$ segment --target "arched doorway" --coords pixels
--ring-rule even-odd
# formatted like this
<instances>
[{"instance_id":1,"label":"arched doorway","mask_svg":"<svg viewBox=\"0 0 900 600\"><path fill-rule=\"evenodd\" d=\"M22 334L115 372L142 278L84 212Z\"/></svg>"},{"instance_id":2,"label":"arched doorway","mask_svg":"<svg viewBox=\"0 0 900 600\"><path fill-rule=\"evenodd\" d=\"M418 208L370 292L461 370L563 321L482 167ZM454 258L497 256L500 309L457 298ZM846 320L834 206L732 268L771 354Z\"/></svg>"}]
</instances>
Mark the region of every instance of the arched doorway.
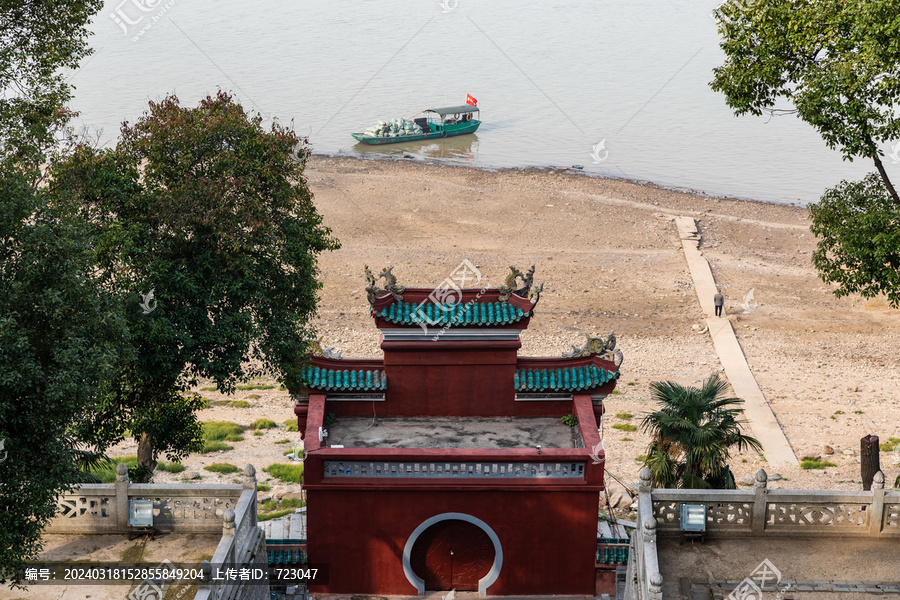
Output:
<instances>
[{"instance_id":1,"label":"arched doorway","mask_svg":"<svg viewBox=\"0 0 900 600\"><path fill-rule=\"evenodd\" d=\"M478 590L479 595L484 596L488 589L497 579L503 564L503 551L496 533L482 520L464 513L444 513L425 520L410 535L403 550L403 571L420 596L428 589L433 590L445 589Z\"/></svg>"},{"instance_id":2,"label":"arched doorway","mask_svg":"<svg viewBox=\"0 0 900 600\"><path fill-rule=\"evenodd\" d=\"M473 523L456 519L449 519L435 523L422 532L413 545L410 560L413 571L424 580L425 590L452 590L450 589L477 591L479 582L492 568L494 561L494 544L485 531Z\"/></svg>"},{"instance_id":3,"label":"arched doorway","mask_svg":"<svg viewBox=\"0 0 900 600\"><path fill-rule=\"evenodd\" d=\"M475 524L457 519L448 519L444 521L439 521L421 533L413 545L410 562L415 573L424 580L426 590L478 590L478 581L487 574L494 562L494 545L487 533Z\"/></svg>"}]
</instances>

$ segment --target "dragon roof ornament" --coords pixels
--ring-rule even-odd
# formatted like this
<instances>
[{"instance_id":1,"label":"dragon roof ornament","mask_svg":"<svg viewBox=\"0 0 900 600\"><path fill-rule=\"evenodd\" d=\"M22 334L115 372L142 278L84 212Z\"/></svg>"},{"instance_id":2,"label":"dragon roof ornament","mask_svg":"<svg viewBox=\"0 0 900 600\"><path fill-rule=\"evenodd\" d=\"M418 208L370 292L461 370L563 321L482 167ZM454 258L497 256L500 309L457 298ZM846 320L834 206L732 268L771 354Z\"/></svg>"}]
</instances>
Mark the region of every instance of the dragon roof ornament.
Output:
<instances>
[{"instance_id":1,"label":"dragon roof ornament","mask_svg":"<svg viewBox=\"0 0 900 600\"><path fill-rule=\"evenodd\" d=\"M532 265L528 271L524 274L513 266L510 266L510 272L506 277L503 284L499 286L500 295L498 299L502 302L505 302L513 295L529 299L533 305L538 301L543 288L543 283L536 286L533 285L533 277L536 265ZM517 282L521 280L521 287Z\"/></svg>"},{"instance_id":2,"label":"dragon roof ornament","mask_svg":"<svg viewBox=\"0 0 900 600\"><path fill-rule=\"evenodd\" d=\"M327 347L323 346L322 341L324 336L320 336L320 337L310 342L310 350L309 355L334 359L342 359L341 352L336 350L335 347Z\"/></svg>"},{"instance_id":3,"label":"dragon roof ornament","mask_svg":"<svg viewBox=\"0 0 900 600\"><path fill-rule=\"evenodd\" d=\"M397 301L403 301L403 293L406 287L398 284L396 278L392 273L393 266L385 267L378 276L374 275L366 264L364 267L365 272L366 284L365 288L369 302L374 303L376 299L390 295ZM377 280L383 278L385 283L383 287L378 287Z\"/></svg>"},{"instance_id":4,"label":"dragon roof ornament","mask_svg":"<svg viewBox=\"0 0 900 600\"><path fill-rule=\"evenodd\" d=\"M620 349L616 349L616 337L614 331L610 331L605 339L598 336L591 336L585 332L586 341L584 345L580 347L573 345L571 351L563 353L563 358L584 357L596 355L603 359L611 361L618 367L623 363L624 356Z\"/></svg>"}]
</instances>

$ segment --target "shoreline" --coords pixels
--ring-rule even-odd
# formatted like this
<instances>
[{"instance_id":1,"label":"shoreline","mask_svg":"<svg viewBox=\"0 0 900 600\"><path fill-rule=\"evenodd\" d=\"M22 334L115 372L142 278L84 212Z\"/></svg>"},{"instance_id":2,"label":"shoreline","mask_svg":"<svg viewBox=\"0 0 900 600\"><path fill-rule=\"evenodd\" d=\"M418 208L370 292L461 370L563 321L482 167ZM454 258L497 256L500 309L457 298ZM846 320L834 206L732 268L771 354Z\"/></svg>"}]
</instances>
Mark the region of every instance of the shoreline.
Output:
<instances>
[{"instance_id":1,"label":"shoreline","mask_svg":"<svg viewBox=\"0 0 900 600\"><path fill-rule=\"evenodd\" d=\"M680 193L713 199L726 200L760 204L803 208L807 210L809 205L797 201L788 203L764 200L756 198L715 194L700 189L671 186L649 180L644 180L592 173L570 166L555 166L551 165L519 167L502 167L467 165L448 163L441 163L411 155L407 158L375 155L370 156L355 154L345 151L339 151L335 153L310 151L310 157L398 163L409 162L443 168L449 168L470 169L490 173L501 173L505 171L516 172L526 172L530 171L563 173L592 179L609 180L640 186L645 186L664 191Z\"/></svg>"}]
</instances>

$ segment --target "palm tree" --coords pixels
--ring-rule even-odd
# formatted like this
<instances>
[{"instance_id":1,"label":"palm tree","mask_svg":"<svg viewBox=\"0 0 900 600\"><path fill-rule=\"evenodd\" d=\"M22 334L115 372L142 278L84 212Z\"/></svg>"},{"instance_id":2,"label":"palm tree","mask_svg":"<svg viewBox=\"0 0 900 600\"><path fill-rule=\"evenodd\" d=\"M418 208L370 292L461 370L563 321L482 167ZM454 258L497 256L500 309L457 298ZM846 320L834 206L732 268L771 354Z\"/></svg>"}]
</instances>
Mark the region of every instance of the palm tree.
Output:
<instances>
[{"instance_id":1,"label":"palm tree","mask_svg":"<svg viewBox=\"0 0 900 600\"><path fill-rule=\"evenodd\" d=\"M732 489L736 487L733 474L727 464L732 449L761 451L762 446L756 439L741 432L740 407L744 400L727 396L728 384L719 377L718 373L714 373L698 388L680 385L669 381L651 383L652 396L660 406L659 410L648 414L643 419L640 429L653 435L645 463L650 468L653 486L663 487Z\"/></svg>"}]
</instances>

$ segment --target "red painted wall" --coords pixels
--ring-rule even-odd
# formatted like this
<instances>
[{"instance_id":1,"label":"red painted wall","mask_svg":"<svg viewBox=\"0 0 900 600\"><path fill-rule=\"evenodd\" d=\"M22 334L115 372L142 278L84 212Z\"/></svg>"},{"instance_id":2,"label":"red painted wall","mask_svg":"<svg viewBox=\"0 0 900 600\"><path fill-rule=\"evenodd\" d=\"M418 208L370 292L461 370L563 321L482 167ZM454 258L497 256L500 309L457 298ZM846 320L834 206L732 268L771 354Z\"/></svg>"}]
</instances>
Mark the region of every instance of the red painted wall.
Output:
<instances>
[{"instance_id":1,"label":"red painted wall","mask_svg":"<svg viewBox=\"0 0 900 600\"><path fill-rule=\"evenodd\" d=\"M595 491L548 492L464 491L369 491L309 490L307 511L309 561L329 564L329 585L309 588L313 593L347 593L411 595L417 593L403 572L402 553L409 536L426 519L446 512L461 512L480 519L489 525L499 537L503 552L503 563L498 580L486 590L489 595L559 595L564 594L593 595L595 587L595 553L599 494Z\"/></svg>"}]
</instances>

